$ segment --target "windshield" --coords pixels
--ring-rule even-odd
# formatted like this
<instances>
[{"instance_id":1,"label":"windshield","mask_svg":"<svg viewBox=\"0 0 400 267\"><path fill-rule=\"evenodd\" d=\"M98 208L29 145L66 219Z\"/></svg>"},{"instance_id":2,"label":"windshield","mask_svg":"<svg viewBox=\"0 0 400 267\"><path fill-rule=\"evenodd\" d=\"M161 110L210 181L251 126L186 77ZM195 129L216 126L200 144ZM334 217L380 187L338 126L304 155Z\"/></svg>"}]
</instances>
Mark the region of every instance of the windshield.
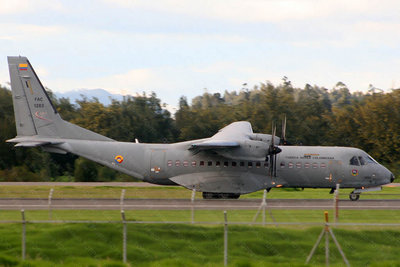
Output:
<instances>
[{"instance_id":1,"label":"windshield","mask_svg":"<svg viewBox=\"0 0 400 267\"><path fill-rule=\"evenodd\" d=\"M353 156L350 160L349 164L353 166L360 166L370 164L377 164L377 163L371 156L367 155L363 155L361 156Z\"/></svg>"},{"instance_id":2,"label":"windshield","mask_svg":"<svg viewBox=\"0 0 400 267\"><path fill-rule=\"evenodd\" d=\"M368 163L378 164L377 163L377 161L370 156L368 154L366 158Z\"/></svg>"}]
</instances>

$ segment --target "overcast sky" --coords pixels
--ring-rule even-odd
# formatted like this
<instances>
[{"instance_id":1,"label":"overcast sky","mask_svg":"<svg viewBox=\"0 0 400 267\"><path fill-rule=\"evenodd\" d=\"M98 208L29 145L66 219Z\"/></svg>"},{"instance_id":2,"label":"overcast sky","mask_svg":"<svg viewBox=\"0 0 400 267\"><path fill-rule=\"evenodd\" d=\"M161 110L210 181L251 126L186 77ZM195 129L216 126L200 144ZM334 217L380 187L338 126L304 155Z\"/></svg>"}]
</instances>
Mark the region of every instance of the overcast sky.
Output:
<instances>
[{"instance_id":1,"label":"overcast sky","mask_svg":"<svg viewBox=\"0 0 400 267\"><path fill-rule=\"evenodd\" d=\"M221 92L241 89L244 82L250 88L266 80L278 85L284 75L296 86L303 87L306 83L332 88L338 81L342 81L353 91L366 91L369 84L387 90L400 87L400 1L370 0L366 1L352 0L202 0L105 0L101 1L15 0L0 0L0 83L4 84L9 81L6 55L26 55L39 75L43 84L55 91L63 92L79 88L102 88L114 93L131 94L154 91L162 101L175 106L180 96L185 94L189 99L203 93L206 87L208 92Z\"/></svg>"}]
</instances>

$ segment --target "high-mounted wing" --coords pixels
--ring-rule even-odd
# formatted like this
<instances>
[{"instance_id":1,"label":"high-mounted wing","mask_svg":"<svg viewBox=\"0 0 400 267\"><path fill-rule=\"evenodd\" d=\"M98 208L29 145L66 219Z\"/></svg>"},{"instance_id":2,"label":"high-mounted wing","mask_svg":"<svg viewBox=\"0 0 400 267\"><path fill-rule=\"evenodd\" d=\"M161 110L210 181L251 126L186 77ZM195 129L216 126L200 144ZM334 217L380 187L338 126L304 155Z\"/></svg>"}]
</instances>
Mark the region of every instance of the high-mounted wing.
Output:
<instances>
[{"instance_id":1,"label":"high-mounted wing","mask_svg":"<svg viewBox=\"0 0 400 267\"><path fill-rule=\"evenodd\" d=\"M253 132L252 127L250 123L246 121L238 121L240 122L235 122L228 125L223 128L217 133L213 136L212 135L211 139L220 140L229 140L248 139L249 135L253 134Z\"/></svg>"},{"instance_id":2,"label":"high-mounted wing","mask_svg":"<svg viewBox=\"0 0 400 267\"><path fill-rule=\"evenodd\" d=\"M220 131L210 138L199 140L195 142L188 148L196 153L201 151L208 152L213 152L228 159L253 160L261 161L265 160L269 147L272 136L270 135L253 133L251 125L249 122L241 121L232 123L221 129Z\"/></svg>"},{"instance_id":3,"label":"high-mounted wing","mask_svg":"<svg viewBox=\"0 0 400 267\"><path fill-rule=\"evenodd\" d=\"M240 143L244 142L245 140L249 139L248 135L253 133L251 125L249 122L242 121L240 122L235 122L230 124L223 128L216 134L210 138L204 140L197 143L193 143L189 149L194 150L213 150L230 149L240 147Z\"/></svg>"}]
</instances>

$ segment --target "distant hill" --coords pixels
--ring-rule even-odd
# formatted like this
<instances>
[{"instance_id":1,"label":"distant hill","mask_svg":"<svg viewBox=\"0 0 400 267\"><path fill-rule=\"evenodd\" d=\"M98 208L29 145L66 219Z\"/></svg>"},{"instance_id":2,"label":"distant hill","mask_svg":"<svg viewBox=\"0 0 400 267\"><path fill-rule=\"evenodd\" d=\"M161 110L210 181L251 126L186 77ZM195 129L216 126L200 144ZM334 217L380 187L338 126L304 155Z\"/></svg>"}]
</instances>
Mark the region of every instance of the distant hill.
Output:
<instances>
[{"instance_id":1,"label":"distant hill","mask_svg":"<svg viewBox=\"0 0 400 267\"><path fill-rule=\"evenodd\" d=\"M78 100L81 100L83 95L84 96L90 100L94 97L98 99L102 104L106 105L110 105L111 103L111 99L115 99L120 101L123 99L123 95L117 94L113 94L103 89L74 89L76 90L69 91L62 93L58 92L54 92L57 98L69 98L69 99L71 103L75 103L77 99Z\"/></svg>"}]
</instances>

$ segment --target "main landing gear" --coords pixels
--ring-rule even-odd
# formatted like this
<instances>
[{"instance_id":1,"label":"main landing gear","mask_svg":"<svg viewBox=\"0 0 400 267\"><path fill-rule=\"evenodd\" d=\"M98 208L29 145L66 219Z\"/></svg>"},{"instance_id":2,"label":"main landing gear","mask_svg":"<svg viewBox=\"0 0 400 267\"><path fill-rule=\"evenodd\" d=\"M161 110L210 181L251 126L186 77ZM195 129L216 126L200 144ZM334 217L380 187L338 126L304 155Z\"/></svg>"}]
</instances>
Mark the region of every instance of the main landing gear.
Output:
<instances>
[{"instance_id":1,"label":"main landing gear","mask_svg":"<svg viewBox=\"0 0 400 267\"><path fill-rule=\"evenodd\" d=\"M238 199L240 196L240 194L236 193L216 193L208 192L204 192L202 193L203 199Z\"/></svg>"},{"instance_id":2,"label":"main landing gear","mask_svg":"<svg viewBox=\"0 0 400 267\"><path fill-rule=\"evenodd\" d=\"M360 197L360 193L354 193L354 191L352 191L349 195L349 199L352 201L357 201Z\"/></svg>"}]
</instances>

